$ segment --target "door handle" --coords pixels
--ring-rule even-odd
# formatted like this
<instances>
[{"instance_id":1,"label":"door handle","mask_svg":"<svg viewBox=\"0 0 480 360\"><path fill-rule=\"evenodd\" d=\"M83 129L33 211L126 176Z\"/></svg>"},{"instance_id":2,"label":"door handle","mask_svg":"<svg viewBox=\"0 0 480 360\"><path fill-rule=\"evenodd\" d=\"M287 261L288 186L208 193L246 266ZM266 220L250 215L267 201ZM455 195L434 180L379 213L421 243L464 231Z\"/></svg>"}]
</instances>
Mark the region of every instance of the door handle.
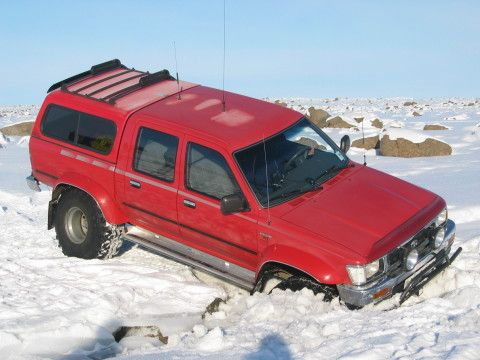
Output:
<instances>
[{"instance_id":1,"label":"door handle","mask_svg":"<svg viewBox=\"0 0 480 360\"><path fill-rule=\"evenodd\" d=\"M190 200L186 199L184 199L183 202L184 206L195 209L196 207L196 203Z\"/></svg>"},{"instance_id":2,"label":"door handle","mask_svg":"<svg viewBox=\"0 0 480 360\"><path fill-rule=\"evenodd\" d=\"M135 188L141 188L141 183L137 181L133 180L131 180L129 181L130 185L131 186Z\"/></svg>"}]
</instances>

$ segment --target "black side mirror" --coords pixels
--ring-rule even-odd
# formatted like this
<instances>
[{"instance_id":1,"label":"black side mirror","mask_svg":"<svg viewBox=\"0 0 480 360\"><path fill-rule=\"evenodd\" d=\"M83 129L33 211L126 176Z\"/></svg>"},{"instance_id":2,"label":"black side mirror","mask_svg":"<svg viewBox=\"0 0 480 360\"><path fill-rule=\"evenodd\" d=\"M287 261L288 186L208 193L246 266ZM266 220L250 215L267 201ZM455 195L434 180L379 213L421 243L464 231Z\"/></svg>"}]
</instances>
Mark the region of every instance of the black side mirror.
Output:
<instances>
[{"instance_id":1,"label":"black side mirror","mask_svg":"<svg viewBox=\"0 0 480 360\"><path fill-rule=\"evenodd\" d=\"M347 135L345 135L341 138L340 143L340 150L345 154L347 153L350 147L351 142L350 141L350 137Z\"/></svg>"},{"instance_id":2,"label":"black side mirror","mask_svg":"<svg viewBox=\"0 0 480 360\"><path fill-rule=\"evenodd\" d=\"M234 194L225 196L221 199L221 203L220 208L223 214L230 214L244 211L248 209L247 201L246 201L245 197L241 194Z\"/></svg>"}]
</instances>

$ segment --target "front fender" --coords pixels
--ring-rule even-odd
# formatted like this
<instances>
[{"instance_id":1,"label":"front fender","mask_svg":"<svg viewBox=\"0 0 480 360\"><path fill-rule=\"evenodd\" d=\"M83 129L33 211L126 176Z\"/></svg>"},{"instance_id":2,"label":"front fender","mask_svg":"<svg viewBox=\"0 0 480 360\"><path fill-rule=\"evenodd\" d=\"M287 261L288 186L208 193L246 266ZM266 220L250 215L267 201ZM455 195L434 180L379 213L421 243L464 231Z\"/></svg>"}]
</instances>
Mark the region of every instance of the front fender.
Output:
<instances>
[{"instance_id":1,"label":"front fender","mask_svg":"<svg viewBox=\"0 0 480 360\"><path fill-rule=\"evenodd\" d=\"M319 252L314 254L286 245L276 244L272 244L265 249L263 253L256 274L260 274L264 266L271 262L280 263L297 269L305 273L313 278L317 281L323 284L334 284L349 283L349 279L344 264L335 257L325 255Z\"/></svg>"},{"instance_id":2,"label":"front fender","mask_svg":"<svg viewBox=\"0 0 480 360\"><path fill-rule=\"evenodd\" d=\"M94 199L101 210L107 222L111 224L121 224L126 222L127 218L123 213L112 195L99 183L89 178L72 173L68 173L61 176L54 185L54 195L55 193L55 189L62 185L68 185L79 189L87 193Z\"/></svg>"}]
</instances>

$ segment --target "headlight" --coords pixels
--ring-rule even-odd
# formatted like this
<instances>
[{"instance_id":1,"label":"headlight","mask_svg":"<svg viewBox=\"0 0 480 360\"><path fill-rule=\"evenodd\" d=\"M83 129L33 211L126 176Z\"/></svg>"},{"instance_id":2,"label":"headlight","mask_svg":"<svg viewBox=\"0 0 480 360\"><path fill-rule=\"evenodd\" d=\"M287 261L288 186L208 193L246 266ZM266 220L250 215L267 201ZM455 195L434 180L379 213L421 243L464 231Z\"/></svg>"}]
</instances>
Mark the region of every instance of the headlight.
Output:
<instances>
[{"instance_id":1,"label":"headlight","mask_svg":"<svg viewBox=\"0 0 480 360\"><path fill-rule=\"evenodd\" d=\"M436 226L442 225L443 224L447 221L448 217L448 213L447 208L444 208L437 216L435 222Z\"/></svg>"},{"instance_id":2,"label":"headlight","mask_svg":"<svg viewBox=\"0 0 480 360\"><path fill-rule=\"evenodd\" d=\"M444 227L440 227L435 234L434 240L434 244L435 248L439 248L442 244L445 239L445 231Z\"/></svg>"},{"instance_id":3,"label":"headlight","mask_svg":"<svg viewBox=\"0 0 480 360\"><path fill-rule=\"evenodd\" d=\"M365 265L347 265L347 271L351 280L352 284L356 285L360 285L364 284L377 275L383 270L383 261L380 259Z\"/></svg>"},{"instance_id":4,"label":"headlight","mask_svg":"<svg viewBox=\"0 0 480 360\"><path fill-rule=\"evenodd\" d=\"M405 261L405 266L408 271L412 270L418 262L419 255L417 250L416 249L412 249L408 254Z\"/></svg>"}]
</instances>

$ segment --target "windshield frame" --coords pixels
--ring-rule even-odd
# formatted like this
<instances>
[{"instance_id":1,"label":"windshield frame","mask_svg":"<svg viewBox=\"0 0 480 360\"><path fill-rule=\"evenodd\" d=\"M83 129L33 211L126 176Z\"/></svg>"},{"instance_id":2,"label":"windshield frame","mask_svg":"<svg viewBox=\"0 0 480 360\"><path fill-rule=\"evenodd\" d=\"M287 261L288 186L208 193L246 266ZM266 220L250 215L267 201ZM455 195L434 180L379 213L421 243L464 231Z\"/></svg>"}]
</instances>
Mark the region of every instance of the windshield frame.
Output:
<instances>
[{"instance_id":1,"label":"windshield frame","mask_svg":"<svg viewBox=\"0 0 480 360\"><path fill-rule=\"evenodd\" d=\"M285 128L257 142L236 150L232 154L233 160L241 174L251 193L262 209L267 209L269 205L263 205L259 199L256 192L253 189L237 159L236 155L240 152L256 146L277 136L287 131L296 126L305 119L313 129L318 132L322 139L336 151L340 151L345 158L341 166L343 170L348 165L350 161L348 157L330 137L306 117L302 115L297 121ZM305 192L301 192L288 197L282 200L277 201L273 204L269 201L270 208L285 203L305 194ZM331 177L325 178L325 182L334 177L339 173L337 172Z\"/></svg>"}]
</instances>

